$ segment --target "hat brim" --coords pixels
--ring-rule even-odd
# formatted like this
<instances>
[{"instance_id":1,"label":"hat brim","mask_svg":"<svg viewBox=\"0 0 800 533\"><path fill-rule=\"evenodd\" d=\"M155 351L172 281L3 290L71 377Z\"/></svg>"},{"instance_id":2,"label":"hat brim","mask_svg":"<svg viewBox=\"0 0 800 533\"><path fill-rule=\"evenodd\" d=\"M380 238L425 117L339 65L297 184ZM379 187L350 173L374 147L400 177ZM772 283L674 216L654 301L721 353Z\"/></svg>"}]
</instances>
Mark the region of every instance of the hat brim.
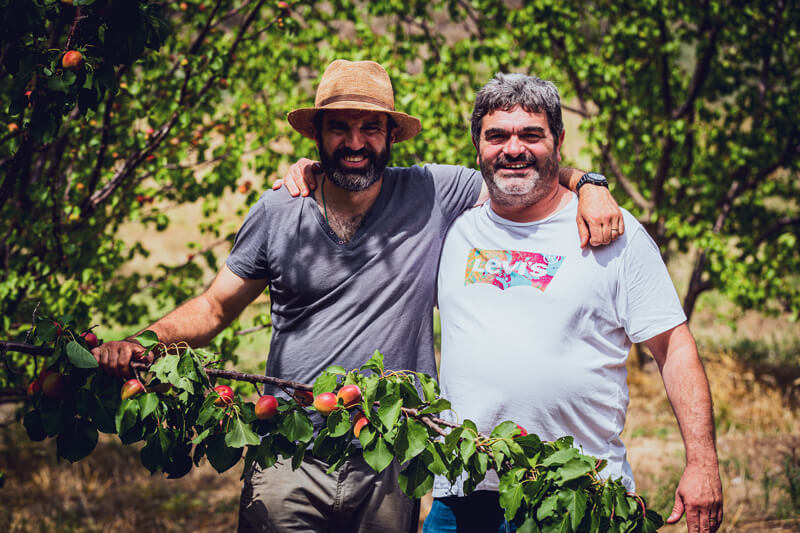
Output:
<instances>
[{"instance_id":1,"label":"hat brim","mask_svg":"<svg viewBox=\"0 0 800 533\"><path fill-rule=\"evenodd\" d=\"M395 130L395 142L401 142L413 138L421 131L421 124L419 119L401 112L391 111L379 106L360 102L356 103L342 102L337 102L324 107L304 108L294 110L289 113L287 118L291 126L302 135L313 140L317 139L313 122L316 114L321 111L330 110L374 111L385 113L392 117L397 126Z\"/></svg>"}]
</instances>

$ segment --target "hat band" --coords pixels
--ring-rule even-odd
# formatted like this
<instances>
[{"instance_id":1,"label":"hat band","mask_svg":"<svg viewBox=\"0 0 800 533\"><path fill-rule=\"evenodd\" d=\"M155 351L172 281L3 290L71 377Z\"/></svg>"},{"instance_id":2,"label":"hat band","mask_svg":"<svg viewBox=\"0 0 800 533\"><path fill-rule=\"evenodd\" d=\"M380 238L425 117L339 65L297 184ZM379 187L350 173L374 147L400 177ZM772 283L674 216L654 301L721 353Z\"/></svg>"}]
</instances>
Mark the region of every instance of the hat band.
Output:
<instances>
[{"instance_id":1,"label":"hat band","mask_svg":"<svg viewBox=\"0 0 800 533\"><path fill-rule=\"evenodd\" d=\"M344 94L342 95L337 95L329 97L318 104L317 107L324 107L331 104L342 101L353 101L374 104L386 109L390 111L394 111L393 106L389 106L383 101L376 98L365 95L353 94Z\"/></svg>"}]
</instances>

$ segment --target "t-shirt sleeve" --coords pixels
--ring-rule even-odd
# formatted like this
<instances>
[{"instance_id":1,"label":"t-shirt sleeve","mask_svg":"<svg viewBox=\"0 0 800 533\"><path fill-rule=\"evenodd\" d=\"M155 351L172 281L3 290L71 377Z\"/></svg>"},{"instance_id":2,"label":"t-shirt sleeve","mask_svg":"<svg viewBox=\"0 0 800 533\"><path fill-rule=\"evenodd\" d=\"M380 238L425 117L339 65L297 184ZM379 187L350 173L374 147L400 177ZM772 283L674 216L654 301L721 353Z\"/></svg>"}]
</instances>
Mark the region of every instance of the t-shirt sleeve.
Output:
<instances>
[{"instance_id":1,"label":"t-shirt sleeve","mask_svg":"<svg viewBox=\"0 0 800 533\"><path fill-rule=\"evenodd\" d=\"M618 311L623 320L626 333L633 343L637 343L646 341L686 321L686 317L675 289L657 246L642 226L637 225L626 248L622 259L619 286Z\"/></svg>"},{"instance_id":2,"label":"t-shirt sleeve","mask_svg":"<svg viewBox=\"0 0 800 533\"><path fill-rule=\"evenodd\" d=\"M225 263L231 271L238 276L245 279L271 279L267 258L268 234L269 225L265 199L263 195L256 204L252 206L236 236L233 248Z\"/></svg>"},{"instance_id":3,"label":"t-shirt sleeve","mask_svg":"<svg viewBox=\"0 0 800 533\"><path fill-rule=\"evenodd\" d=\"M466 210L474 206L479 197L483 181L479 171L460 166L428 164L425 168L433 177L436 198L442 212L449 223Z\"/></svg>"}]
</instances>

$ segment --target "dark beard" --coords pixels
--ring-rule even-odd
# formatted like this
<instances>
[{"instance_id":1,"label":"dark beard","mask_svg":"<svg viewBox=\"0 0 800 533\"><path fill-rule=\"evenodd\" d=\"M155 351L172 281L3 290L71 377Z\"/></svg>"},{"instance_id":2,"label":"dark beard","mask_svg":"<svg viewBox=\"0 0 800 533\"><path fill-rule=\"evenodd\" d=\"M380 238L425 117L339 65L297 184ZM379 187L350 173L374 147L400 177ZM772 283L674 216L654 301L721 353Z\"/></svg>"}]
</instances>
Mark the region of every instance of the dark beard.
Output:
<instances>
[{"instance_id":1,"label":"dark beard","mask_svg":"<svg viewBox=\"0 0 800 533\"><path fill-rule=\"evenodd\" d=\"M322 167L328 178L336 185L345 190L353 192L362 191L368 188L380 178L389 161L391 146L388 142L386 148L379 154L365 148L355 151L348 148L341 148L328 155L323 148L319 150ZM345 169L339 166L338 161L347 156L366 156L370 163L363 169Z\"/></svg>"},{"instance_id":2,"label":"dark beard","mask_svg":"<svg viewBox=\"0 0 800 533\"><path fill-rule=\"evenodd\" d=\"M500 204L511 207L526 207L535 204L550 194L557 183L559 165L555 150L552 154L539 162L532 154L524 154L517 158L508 158L501 154L491 163L486 161L481 157L479 161L480 168L492 200ZM532 182L528 182L511 190L506 186L502 188L495 180L495 175L503 166L515 162L523 162L533 166L537 176L531 178Z\"/></svg>"}]
</instances>

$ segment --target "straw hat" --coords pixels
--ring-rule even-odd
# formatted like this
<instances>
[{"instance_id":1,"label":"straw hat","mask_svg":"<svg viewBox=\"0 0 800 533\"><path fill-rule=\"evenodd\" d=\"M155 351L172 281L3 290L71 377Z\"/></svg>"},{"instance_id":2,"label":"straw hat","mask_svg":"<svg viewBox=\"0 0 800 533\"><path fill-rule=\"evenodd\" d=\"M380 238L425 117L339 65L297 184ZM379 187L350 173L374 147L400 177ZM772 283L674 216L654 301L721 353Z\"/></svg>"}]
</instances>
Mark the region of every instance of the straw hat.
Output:
<instances>
[{"instance_id":1,"label":"straw hat","mask_svg":"<svg viewBox=\"0 0 800 533\"><path fill-rule=\"evenodd\" d=\"M314 117L318 111L332 109L360 110L384 112L391 116L397 125L395 132L395 142L407 140L419 133L421 126L419 119L395 110L393 91L390 79L384 68L377 63L370 61L353 62L345 60L335 60L326 69L317 89L314 108L295 109L288 114L288 120L292 127L304 136L316 140L315 131L313 124Z\"/></svg>"}]
</instances>

